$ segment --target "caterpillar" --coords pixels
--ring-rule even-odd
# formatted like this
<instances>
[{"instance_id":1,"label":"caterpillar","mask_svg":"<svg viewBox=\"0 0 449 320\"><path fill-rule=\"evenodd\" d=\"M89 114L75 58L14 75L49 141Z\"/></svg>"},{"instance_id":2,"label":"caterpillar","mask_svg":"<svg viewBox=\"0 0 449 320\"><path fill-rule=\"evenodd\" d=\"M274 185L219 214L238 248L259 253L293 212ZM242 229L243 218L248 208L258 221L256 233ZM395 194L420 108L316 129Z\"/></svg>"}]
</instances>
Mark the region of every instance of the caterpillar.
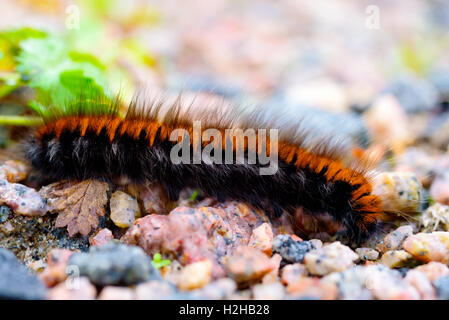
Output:
<instances>
[{"instance_id":1,"label":"caterpillar","mask_svg":"<svg viewBox=\"0 0 449 320\"><path fill-rule=\"evenodd\" d=\"M151 99L140 93L132 100L124 117L119 114L120 103L112 102L99 112L88 106L90 101L82 100L67 112L56 112L43 118L45 123L34 132L25 145L26 154L34 169L50 180L74 179L81 180L91 178L110 180L125 178L134 183L158 182L164 186L171 200L176 200L184 187L196 188L220 201L231 199L245 202L278 216L285 212L293 214L299 206L312 215L327 213L345 227L346 236L356 243L361 243L378 230L382 208L380 199L372 193L372 187L367 169L351 156L351 148L348 142L314 127L307 118L279 108L255 108L246 110L224 103L204 103L191 98L188 104L179 97L175 99ZM237 129L252 130L271 129L266 136L255 136L255 145L244 137L239 150L237 141L243 134L234 134ZM173 150L178 145L187 146L188 152L187 162L173 163ZM277 158L276 170L271 174L261 174L260 170L271 165L261 160L263 155ZM198 134L203 138L208 129L213 129L215 134L195 145L195 125L198 121L202 124ZM232 163L211 160L229 155L229 144ZM194 159L196 151L202 148L210 150L199 159ZM184 134L175 134L180 128Z\"/></svg>"}]
</instances>

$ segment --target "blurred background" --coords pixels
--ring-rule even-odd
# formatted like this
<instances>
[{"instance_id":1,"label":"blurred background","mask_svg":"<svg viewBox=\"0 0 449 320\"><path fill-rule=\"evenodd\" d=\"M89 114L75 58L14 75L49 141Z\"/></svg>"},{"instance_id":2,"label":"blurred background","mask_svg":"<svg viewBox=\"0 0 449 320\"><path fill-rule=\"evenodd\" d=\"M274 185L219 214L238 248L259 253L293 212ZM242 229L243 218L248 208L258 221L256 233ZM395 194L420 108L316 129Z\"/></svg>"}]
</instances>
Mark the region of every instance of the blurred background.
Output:
<instances>
[{"instance_id":1,"label":"blurred background","mask_svg":"<svg viewBox=\"0 0 449 320\"><path fill-rule=\"evenodd\" d=\"M348 134L363 148L381 145L395 155L402 154L414 145L431 146L432 152L446 152L449 141L449 118L447 114L449 95L449 2L442 0L327 1L287 0L272 1L266 0L151 1L83 0L76 1L54 0L2 0L0 4L0 114L27 114L42 107L36 97L45 96L57 101L54 92L63 90L65 94L76 94L79 83L89 83L101 94L108 95L120 91L125 100L130 98L135 89L143 85L152 89L168 92L191 91L221 96L241 104L267 104L287 106L293 112L313 114L322 127L337 127L338 131ZM10 130L3 127L1 144L5 146L11 139Z\"/></svg>"}]
</instances>

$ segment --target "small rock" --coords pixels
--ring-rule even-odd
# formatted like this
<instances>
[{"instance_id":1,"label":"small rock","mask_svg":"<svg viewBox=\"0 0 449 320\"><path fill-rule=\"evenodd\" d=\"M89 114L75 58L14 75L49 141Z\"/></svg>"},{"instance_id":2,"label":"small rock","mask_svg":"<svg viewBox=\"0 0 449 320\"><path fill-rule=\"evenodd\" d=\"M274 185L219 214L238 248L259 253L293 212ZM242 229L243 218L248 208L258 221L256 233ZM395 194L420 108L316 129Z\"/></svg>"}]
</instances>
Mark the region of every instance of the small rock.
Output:
<instances>
[{"instance_id":1,"label":"small rock","mask_svg":"<svg viewBox=\"0 0 449 320\"><path fill-rule=\"evenodd\" d=\"M379 264L364 266L357 266L348 269L342 272L330 274L322 279L322 281L334 282L339 287L339 297L342 299L367 299L396 300L400 299L402 300L419 299L420 295L417 291L411 284L404 280L400 272L396 270L391 269Z\"/></svg>"},{"instance_id":2,"label":"small rock","mask_svg":"<svg viewBox=\"0 0 449 320\"><path fill-rule=\"evenodd\" d=\"M112 232L107 228L102 228L104 229L100 229L89 239L92 246L100 246L106 244L112 240L114 239Z\"/></svg>"},{"instance_id":3,"label":"small rock","mask_svg":"<svg viewBox=\"0 0 449 320\"><path fill-rule=\"evenodd\" d=\"M403 279L402 275L398 271L380 267L383 265L375 265L366 267L365 272L365 284L375 298L383 300L406 300L419 299L420 295L413 286Z\"/></svg>"},{"instance_id":4,"label":"small rock","mask_svg":"<svg viewBox=\"0 0 449 320\"><path fill-rule=\"evenodd\" d=\"M269 273L265 274L262 280L262 283L266 284L276 282L280 281L279 280L279 271L282 259L282 258L283 257L278 254L274 254L270 259L274 267Z\"/></svg>"},{"instance_id":5,"label":"small rock","mask_svg":"<svg viewBox=\"0 0 449 320\"><path fill-rule=\"evenodd\" d=\"M348 247L342 244L338 241L329 244L325 244L322 248L310 251L304 256L304 263L307 269L311 274L318 275L325 275L332 272L340 272L352 266L354 261L358 260L358 255Z\"/></svg>"},{"instance_id":6,"label":"small rock","mask_svg":"<svg viewBox=\"0 0 449 320\"><path fill-rule=\"evenodd\" d=\"M408 282L414 287L415 287L419 294L421 299L428 300L433 300L437 298L436 292L431 282L426 275L416 270L409 270L404 280Z\"/></svg>"},{"instance_id":7,"label":"small rock","mask_svg":"<svg viewBox=\"0 0 449 320\"><path fill-rule=\"evenodd\" d=\"M404 241L403 245L404 249L412 255L418 260L426 262L435 261L445 263L449 262L449 232L433 232L431 233L420 233L410 236Z\"/></svg>"},{"instance_id":8,"label":"small rock","mask_svg":"<svg viewBox=\"0 0 449 320\"><path fill-rule=\"evenodd\" d=\"M326 300L333 300L337 298L338 294L338 289L336 285L332 282L324 281L316 277L298 277L294 282L290 283L287 287L287 292L291 295L296 298L304 298Z\"/></svg>"},{"instance_id":9,"label":"small rock","mask_svg":"<svg viewBox=\"0 0 449 320\"><path fill-rule=\"evenodd\" d=\"M437 291L438 297L443 300L449 300L449 276L445 276L439 278L434 281L434 285Z\"/></svg>"},{"instance_id":10,"label":"small rock","mask_svg":"<svg viewBox=\"0 0 449 320\"><path fill-rule=\"evenodd\" d=\"M152 280L147 282L142 283L136 286L135 291L135 296L137 300L156 300L169 299L173 297L177 292L176 287L169 282L160 280Z\"/></svg>"},{"instance_id":11,"label":"small rock","mask_svg":"<svg viewBox=\"0 0 449 320\"><path fill-rule=\"evenodd\" d=\"M65 280L68 276L67 272L67 268L68 262L73 253L72 251L65 249L61 249L57 248L50 251L47 256L47 261L48 267L44 271L39 274L39 279L48 287L52 287L57 284Z\"/></svg>"},{"instance_id":12,"label":"small rock","mask_svg":"<svg viewBox=\"0 0 449 320\"><path fill-rule=\"evenodd\" d=\"M408 116L396 99L390 95L383 95L376 100L368 111L364 113L364 119L367 126L371 132L374 143L384 145L389 147L397 154L402 152L413 140L412 132L409 128L409 120Z\"/></svg>"},{"instance_id":13,"label":"small rock","mask_svg":"<svg viewBox=\"0 0 449 320\"><path fill-rule=\"evenodd\" d=\"M273 264L271 260L264 254L258 250L253 248L249 247L242 246L237 248L233 254L225 261L225 266L233 278L238 282L245 282L250 281L257 280L261 278L266 274L273 270L275 266Z\"/></svg>"},{"instance_id":14,"label":"small rock","mask_svg":"<svg viewBox=\"0 0 449 320\"><path fill-rule=\"evenodd\" d=\"M431 282L435 281L437 278L449 275L449 267L446 265L442 263L438 262L433 262L433 261L426 264L418 266L413 270L416 270L424 274L428 277Z\"/></svg>"},{"instance_id":15,"label":"small rock","mask_svg":"<svg viewBox=\"0 0 449 320\"><path fill-rule=\"evenodd\" d=\"M25 266L20 263L13 253L0 247L0 298L7 299L43 299L46 293L44 285L38 280L36 276L32 275Z\"/></svg>"},{"instance_id":16,"label":"small rock","mask_svg":"<svg viewBox=\"0 0 449 320\"><path fill-rule=\"evenodd\" d=\"M273 252L279 253L282 257L284 261L290 263L303 262L305 254L314 248L311 242L305 241L297 241L293 240L291 236L282 234L275 237L273 241Z\"/></svg>"},{"instance_id":17,"label":"small rock","mask_svg":"<svg viewBox=\"0 0 449 320\"><path fill-rule=\"evenodd\" d=\"M369 261L373 261L378 259L379 255L379 252L373 249L369 248L357 248L355 251L359 256L361 260Z\"/></svg>"},{"instance_id":18,"label":"small rock","mask_svg":"<svg viewBox=\"0 0 449 320\"><path fill-rule=\"evenodd\" d=\"M110 201L110 208L111 212L110 217L114 224L121 228L129 228L134 222L136 218L140 217L140 211L138 203L136 199L125 193L121 191L117 191L112 194Z\"/></svg>"},{"instance_id":19,"label":"small rock","mask_svg":"<svg viewBox=\"0 0 449 320\"><path fill-rule=\"evenodd\" d=\"M257 300L279 300L284 298L285 294L285 289L283 285L279 282L272 282L274 283L264 284L259 284L255 285L252 289L253 293L253 298Z\"/></svg>"},{"instance_id":20,"label":"small rock","mask_svg":"<svg viewBox=\"0 0 449 320\"><path fill-rule=\"evenodd\" d=\"M444 205L449 205L449 171L445 171L445 172L437 176L432 183L429 192L430 196L438 203L440 203Z\"/></svg>"},{"instance_id":21,"label":"small rock","mask_svg":"<svg viewBox=\"0 0 449 320\"><path fill-rule=\"evenodd\" d=\"M221 278L207 285L200 289L192 291L193 296L197 296L202 297L209 299L213 299L217 300L228 299L234 294L237 288L237 284L233 279L229 278Z\"/></svg>"},{"instance_id":22,"label":"small rock","mask_svg":"<svg viewBox=\"0 0 449 320\"><path fill-rule=\"evenodd\" d=\"M268 223L263 223L258 227L253 230L251 237L249 241L249 246L257 249L263 252L269 256L271 256L272 252L273 234L271 227Z\"/></svg>"},{"instance_id":23,"label":"small rock","mask_svg":"<svg viewBox=\"0 0 449 320\"><path fill-rule=\"evenodd\" d=\"M410 172L384 172L379 174L374 178L373 185L373 193L381 199L383 210L388 213L393 217L399 217L396 212L400 212L408 214L415 214L421 211L424 200L424 190L421 184L415 174Z\"/></svg>"},{"instance_id":24,"label":"small rock","mask_svg":"<svg viewBox=\"0 0 449 320\"><path fill-rule=\"evenodd\" d=\"M0 179L0 205L4 204L13 210L15 214L23 215L28 216L42 216L46 214L48 210L47 202L36 190L32 189L20 184L14 183L9 183L8 181Z\"/></svg>"},{"instance_id":25,"label":"small rock","mask_svg":"<svg viewBox=\"0 0 449 320\"><path fill-rule=\"evenodd\" d=\"M382 255L381 260L380 262L390 268L398 268L403 267L407 265L412 261L412 257L409 253L404 250L391 250L386 252Z\"/></svg>"},{"instance_id":26,"label":"small rock","mask_svg":"<svg viewBox=\"0 0 449 320\"><path fill-rule=\"evenodd\" d=\"M299 263L295 263L293 264L289 264L282 268L282 278L281 276L282 281L287 287L294 284L298 279L303 277L307 275L307 271L304 265Z\"/></svg>"},{"instance_id":27,"label":"small rock","mask_svg":"<svg viewBox=\"0 0 449 320\"><path fill-rule=\"evenodd\" d=\"M176 208L166 215L151 214L137 220L121 239L126 243L138 245L144 249L147 254L151 256L158 252L171 252L176 254L180 262L184 265L206 259L212 260L213 266L212 274L214 279L225 276L224 269L218 261L221 257L230 255L237 247L248 244L254 227L259 225L268 220L266 216L244 204L236 202L219 203L214 207L206 207L192 208L183 206Z\"/></svg>"},{"instance_id":28,"label":"small rock","mask_svg":"<svg viewBox=\"0 0 449 320\"><path fill-rule=\"evenodd\" d=\"M438 203L435 204L426 209L420 217L419 219L420 223L420 230L425 232L442 231L449 231L449 206Z\"/></svg>"},{"instance_id":29,"label":"small rock","mask_svg":"<svg viewBox=\"0 0 449 320\"><path fill-rule=\"evenodd\" d=\"M384 253L390 250L396 250L402 248L402 244L407 237L413 234L413 227L406 225L408 226L402 226L391 232L384 237L376 246L376 248L379 252Z\"/></svg>"},{"instance_id":30,"label":"small rock","mask_svg":"<svg viewBox=\"0 0 449 320\"><path fill-rule=\"evenodd\" d=\"M98 297L96 298L99 300L131 300L135 299L135 291L127 287L125 287L105 286L101 291Z\"/></svg>"},{"instance_id":31,"label":"small rock","mask_svg":"<svg viewBox=\"0 0 449 320\"><path fill-rule=\"evenodd\" d=\"M332 283L338 287L338 295L339 299L350 300L369 300L374 298L372 294L365 285L365 270L363 266L355 266L357 267L350 268L340 273L332 273L322 278L322 281L328 283Z\"/></svg>"},{"instance_id":32,"label":"small rock","mask_svg":"<svg viewBox=\"0 0 449 320\"><path fill-rule=\"evenodd\" d=\"M204 260L202 261L196 262L188 265L184 268L182 270L179 277L178 287L182 290L191 290L195 289L200 288L206 285L211 281L212 263L210 260Z\"/></svg>"},{"instance_id":33,"label":"small rock","mask_svg":"<svg viewBox=\"0 0 449 320\"><path fill-rule=\"evenodd\" d=\"M317 239L312 239L308 241L313 245L314 249L319 249L323 246L323 242L321 240Z\"/></svg>"},{"instance_id":34,"label":"small rock","mask_svg":"<svg viewBox=\"0 0 449 320\"><path fill-rule=\"evenodd\" d=\"M43 271L47 265L42 258L37 260L33 261L28 265L28 268L34 273L39 273L43 272Z\"/></svg>"},{"instance_id":35,"label":"small rock","mask_svg":"<svg viewBox=\"0 0 449 320\"><path fill-rule=\"evenodd\" d=\"M6 221L12 212L7 206L2 206L4 205L0 206L0 223L2 223Z\"/></svg>"},{"instance_id":36,"label":"small rock","mask_svg":"<svg viewBox=\"0 0 449 320\"><path fill-rule=\"evenodd\" d=\"M30 168L28 164L22 161L18 160L6 160L0 167L0 179L4 179L9 182L14 183L19 182L25 179L28 175L30 171Z\"/></svg>"},{"instance_id":37,"label":"small rock","mask_svg":"<svg viewBox=\"0 0 449 320\"><path fill-rule=\"evenodd\" d=\"M402 75L382 91L393 94L398 100L402 108L409 113L415 113L428 111L436 107L438 100L438 92L432 84L424 79L409 75Z\"/></svg>"},{"instance_id":38,"label":"small rock","mask_svg":"<svg viewBox=\"0 0 449 320\"><path fill-rule=\"evenodd\" d=\"M80 275L86 275L93 283L98 285L135 284L148 280L152 276L158 276L157 270L152 266L151 259L145 254L141 248L113 242L109 242L108 244L97 247L91 246L88 253L77 253L72 255L68 263L79 268Z\"/></svg>"},{"instance_id":39,"label":"small rock","mask_svg":"<svg viewBox=\"0 0 449 320\"><path fill-rule=\"evenodd\" d=\"M67 279L66 281L59 284L53 288L49 290L47 297L50 300L91 300L95 299L97 292L95 286L90 283L88 278L84 277L75 278Z\"/></svg>"}]
</instances>

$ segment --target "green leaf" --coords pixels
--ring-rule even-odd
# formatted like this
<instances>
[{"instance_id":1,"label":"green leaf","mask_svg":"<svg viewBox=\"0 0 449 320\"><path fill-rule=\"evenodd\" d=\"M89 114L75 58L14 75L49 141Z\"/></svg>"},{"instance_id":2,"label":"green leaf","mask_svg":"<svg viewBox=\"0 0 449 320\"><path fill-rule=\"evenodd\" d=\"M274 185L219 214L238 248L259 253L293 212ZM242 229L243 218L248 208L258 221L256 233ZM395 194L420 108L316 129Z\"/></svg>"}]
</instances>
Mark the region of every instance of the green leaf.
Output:
<instances>
[{"instance_id":1,"label":"green leaf","mask_svg":"<svg viewBox=\"0 0 449 320\"><path fill-rule=\"evenodd\" d=\"M157 269L167 266L172 262L168 259L162 259L162 257L160 253L155 253L157 254L154 254L152 262L153 266Z\"/></svg>"},{"instance_id":2,"label":"green leaf","mask_svg":"<svg viewBox=\"0 0 449 320\"><path fill-rule=\"evenodd\" d=\"M101 62L93 56L85 53L67 50L66 45L61 38L53 37L47 37L42 39L30 39L22 41L20 45L21 51L17 59L18 63L17 70L31 87L36 90L36 100L29 104L31 108L43 116L48 117L58 114L111 114L113 102L107 90L107 83L105 75L105 69Z\"/></svg>"}]
</instances>

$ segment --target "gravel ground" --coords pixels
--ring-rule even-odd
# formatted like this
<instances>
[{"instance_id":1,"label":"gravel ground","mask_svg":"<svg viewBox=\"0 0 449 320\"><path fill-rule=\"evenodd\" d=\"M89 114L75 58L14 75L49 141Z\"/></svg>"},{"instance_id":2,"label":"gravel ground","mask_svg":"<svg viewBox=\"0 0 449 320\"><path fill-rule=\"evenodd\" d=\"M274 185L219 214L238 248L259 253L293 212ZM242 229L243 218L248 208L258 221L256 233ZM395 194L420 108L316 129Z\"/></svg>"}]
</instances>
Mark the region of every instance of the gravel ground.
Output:
<instances>
[{"instance_id":1,"label":"gravel ground","mask_svg":"<svg viewBox=\"0 0 449 320\"><path fill-rule=\"evenodd\" d=\"M160 25L132 30L155 56L159 69L138 70L134 79L165 90L209 91L237 103L285 104L298 112L309 112L331 127L344 122L337 132L353 138L354 144L372 151L376 171L373 175L374 192L382 198L385 214L381 230L357 248L348 242L330 220L319 221L300 211L292 220L285 217L274 219L244 203L232 202L221 203L184 189L178 202L170 203L160 185L137 187L121 185L110 186L105 214L99 220L97 228L85 236L69 236L65 228L58 228L53 201L42 190L29 166L12 147L0 150L0 298L37 299L449 299L449 59L448 55L449 5L444 1L400 1L380 4L380 27L366 28L366 1L314 1L313 6L309 1L247 2L213 0L198 4L194 20L190 14L192 2L155 1L154 8L164 13ZM56 30L61 27L59 7L31 9L11 1L4 1L11 14L0 22L0 28L17 24L18 16L33 15L32 24ZM298 224L309 235L303 239L294 234Z\"/></svg>"}]
</instances>

